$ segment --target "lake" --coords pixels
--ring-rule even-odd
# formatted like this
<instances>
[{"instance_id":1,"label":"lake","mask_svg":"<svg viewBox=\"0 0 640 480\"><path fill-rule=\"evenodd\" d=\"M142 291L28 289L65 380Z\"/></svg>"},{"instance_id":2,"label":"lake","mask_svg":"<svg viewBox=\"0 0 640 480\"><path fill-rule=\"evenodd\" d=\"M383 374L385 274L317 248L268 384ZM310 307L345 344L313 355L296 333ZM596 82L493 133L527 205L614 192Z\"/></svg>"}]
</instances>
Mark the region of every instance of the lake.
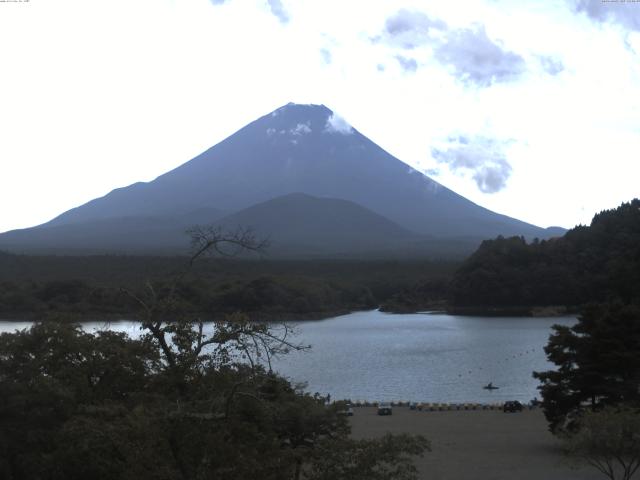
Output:
<instances>
[{"instance_id":1,"label":"lake","mask_svg":"<svg viewBox=\"0 0 640 480\"><path fill-rule=\"evenodd\" d=\"M389 314L374 310L354 313L320 321L290 322L297 330L296 341L313 346L310 352L295 352L274 361L274 369L296 382L307 381L307 391L331 395L333 399L349 398L353 400L390 400L457 403L470 402L490 403L511 400L529 401L535 396L540 397L532 371L550 370L554 365L547 363L543 348L547 342L553 324L572 325L577 321L574 317L544 317L532 318L510 317L473 317L423 313L415 314ZM135 322L113 322L109 327L135 336L140 332ZM29 327L30 322L0 322L0 332ZM104 328L103 322L88 322L83 325L87 331ZM481 387L491 382L500 388L491 392Z\"/></svg>"}]
</instances>

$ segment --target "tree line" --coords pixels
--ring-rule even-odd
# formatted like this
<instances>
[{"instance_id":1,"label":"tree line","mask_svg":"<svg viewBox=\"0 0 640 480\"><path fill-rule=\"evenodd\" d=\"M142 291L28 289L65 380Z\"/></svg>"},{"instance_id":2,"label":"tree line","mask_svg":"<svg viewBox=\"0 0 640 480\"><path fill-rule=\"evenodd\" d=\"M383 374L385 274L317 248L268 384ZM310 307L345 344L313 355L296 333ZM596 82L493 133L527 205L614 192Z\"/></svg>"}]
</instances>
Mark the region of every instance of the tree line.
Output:
<instances>
[{"instance_id":1,"label":"tree line","mask_svg":"<svg viewBox=\"0 0 640 480\"><path fill-rule=\"evenodd\" d=\"M616 299L626 303L640 297L640 200L635 199L612 210L604 211L594 216L590 226L579 226L567 232L563 237L528 243L523 237L499 238L484 241L475 253L465 261L455 274L450 285L450 303L455 307L483 306L502 307L562 305L574 308L594 302L608 302Z\"/></svg>"},{"instance_id":2,"label":"tree line","mask_svg":"<svg viewBox=\"0 0 640 480\"><path fill-rule=\"evenodd\" d=\"M446 296L446 286L458 263L418 260L414 262L383 260L373 262L316 260L300 261L238 260L223 258L205 258L196 263L188 274L181 278L177 288L186 310L203 315L221 315L241 311L256 319L290 319L319 318L350 311L374 308L384 303L395 303L411 294L411 302L422 296L416 285L437 285L436 297L440 300ZM127 296L122 294L122 287L137 289L149 279L160 288L167 288L167 277L180 270L189 257L132 257L106 256L84 257L23 256L0 253L0 318L41 318L63 314L68 318L80 321L87 318L132 318L137 312L135 303Z\"/></svg>"}]
</instances>

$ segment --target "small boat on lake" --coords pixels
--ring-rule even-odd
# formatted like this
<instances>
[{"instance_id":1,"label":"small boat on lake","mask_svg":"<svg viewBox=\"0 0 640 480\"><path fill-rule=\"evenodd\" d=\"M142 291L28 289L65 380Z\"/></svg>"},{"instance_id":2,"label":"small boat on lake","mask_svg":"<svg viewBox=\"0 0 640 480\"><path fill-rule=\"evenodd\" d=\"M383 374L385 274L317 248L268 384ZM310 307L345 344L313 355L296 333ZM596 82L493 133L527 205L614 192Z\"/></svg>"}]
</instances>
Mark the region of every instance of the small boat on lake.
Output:
<instances>
[{"instance_id":1,"label":"small boat on lake","mask_svg":"<svg viewBox=\"0 0 640 480\"><path fill-rule=\"evenodd\" d=\"M483 385L483 389L492 390L499 389L499 387L493 385L491 381L490 383L484 386Z\"/></svg>"}]
</instances>

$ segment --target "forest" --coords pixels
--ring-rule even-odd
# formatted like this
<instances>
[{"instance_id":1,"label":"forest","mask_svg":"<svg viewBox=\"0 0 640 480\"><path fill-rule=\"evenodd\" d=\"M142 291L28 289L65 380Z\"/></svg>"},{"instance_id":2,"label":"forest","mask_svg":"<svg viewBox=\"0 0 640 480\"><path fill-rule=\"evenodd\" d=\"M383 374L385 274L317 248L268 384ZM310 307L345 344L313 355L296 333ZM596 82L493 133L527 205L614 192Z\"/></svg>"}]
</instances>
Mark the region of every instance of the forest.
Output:
<instances>
[{"instance_id":1,"label":"forest","mask_svg":"<svg viewBox=\"0 0 640 480\"><path fill-rule=\"evenodd\" d=\"M590 226L577 226L562 237L528 242L522 237L499 238L484 241L475 253L463 262L440 260L297 260L204 258L179 280L178 289L186 311L210 317L243 310L254 320L324 318L349 311L377 308L392 312L407 312L434 309L463 314L529 314L534 307L562 307L561 312L577 312L586 304L618 299L624 302L640 297L640 200L636 199L615 209L601 212L594 217ZM76 319L133 317L137 305L122 291L152 282L159 288L185 268L189 256L25 256L0 252L0 319L45 318L62 313Z\"/></svg>"},{"instance_id":2,"label":"forest","mask_svg":"<svg viewBox=\"0 0 640 480\"><path fill-rule=\"evenodd\" d=\"M475 253L465 261L455 274L449 286L449 301L454 311L463 311L467 308L480 307L506 308L540 306L564 306L575 311L588 303L618 300L627 303L640 297L640 200L635 199L615 209L603 211L594 216L590 226L577 226L562 237L541 241L535 240L529 243L523 237L499 238L484 241Z\"/></svg>"},{"instance_id":3,"label":"forest","mask_svg":"<svg viewBox=\"0 0 640 480\"><path fill-rule=\"evenodd\" d=\"M227 258L202 258L179 282L178 289L186 311L209 317L242 311L254 319L315 319L350 311L375 308L388 302L390 310L414 309L418 306L442 305L447 293L447 285L459 263L454 262L426 260L409 261L389 260L364 261L328 260L287 261L266 259L250 260ZM121 256L31 256L0 253L0 318L10 319L55 317L59 313L79 321L84 318L134 318L137 306L129 296L123 294L123 289L135 289L149 281L160 288L187 266L190 257Z\"/></svg>"}]
</instances>

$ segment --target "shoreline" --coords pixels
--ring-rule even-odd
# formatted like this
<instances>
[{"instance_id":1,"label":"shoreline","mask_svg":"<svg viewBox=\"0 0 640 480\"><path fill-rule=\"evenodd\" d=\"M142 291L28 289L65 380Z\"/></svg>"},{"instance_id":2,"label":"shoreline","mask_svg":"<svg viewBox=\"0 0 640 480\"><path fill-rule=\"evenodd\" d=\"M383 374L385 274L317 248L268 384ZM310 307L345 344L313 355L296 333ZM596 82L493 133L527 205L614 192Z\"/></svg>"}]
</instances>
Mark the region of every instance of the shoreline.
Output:
<instances>
[{"instance_id":1,"label":"shoreline","mask_svg":"<svg viewBox=\"0 0 640 480\"><path fill-rule=\"evenodd\" d=\"M303 312L238 312L248 316L251 321L269 323L299 321L318 321L359 312L372 311L376 310L385 313L398 315L407 314L431 314L435 313L455 316L482 317L518 317L525 318L574 316L580 314L581 306L533 306L499 307L474 306L466 307L454 307L438 302L417 306L413 308L392 308L388 305L381 304L374 308L356 309L339 309L323 311ZM121 321L138 321L136 312L103 312L47 311L45 312L16 312L0 313L0 322L34 322L40 320L44 321L61 319L73 323L80 323L94 321L116 322ZM237 312L221 312L214 316L207 318L206 322L212 322ZM204 312L191 312L192 318L207 317Z\"/></svg>"},{"instance_id":2,"label":"shoreline","mask_svg":"<svg viewBox=\"0 0 640 480\"><path fill-rule=\"evenodd\" d=\"M460 307L438 304L426 306L423 305L410 308L393 308L387 305L380 306L380 311L387 313L398 314L427 313L435 312L450 315L475 317L473 316L488 317L520 317L524 318L541 317L560 317L579 314L581 309L579 306L525 306L503 307L479 306L468 306Z\"/></svg>"},{"instance_id":3,"label":"shoreline","mask_svg":"<svg viewBox=\"0 0 640 480\"><path fill-rule=\"evenodd\" d=\"M57 321L63 319L71 323L81 323L98 321L111 322L128 321L132 322L140 321L135 313L115 313L93 312L80 313L76 312L16 312L7 314L0 314L0 322L35 322L39 320L46 321ZM358 310L344 310L299 313L291 312L274 313L254 312L239 312L248 316L252 322L269 323L299 321L318 321L345 315L361 311L368 311L372 309ZM225 315L233 315L233 311L228 313L222 313L204 320L205 323L221 320ZM203 313L194 313L192 318L205 317Z\"/></svg>"}]
</instances>

